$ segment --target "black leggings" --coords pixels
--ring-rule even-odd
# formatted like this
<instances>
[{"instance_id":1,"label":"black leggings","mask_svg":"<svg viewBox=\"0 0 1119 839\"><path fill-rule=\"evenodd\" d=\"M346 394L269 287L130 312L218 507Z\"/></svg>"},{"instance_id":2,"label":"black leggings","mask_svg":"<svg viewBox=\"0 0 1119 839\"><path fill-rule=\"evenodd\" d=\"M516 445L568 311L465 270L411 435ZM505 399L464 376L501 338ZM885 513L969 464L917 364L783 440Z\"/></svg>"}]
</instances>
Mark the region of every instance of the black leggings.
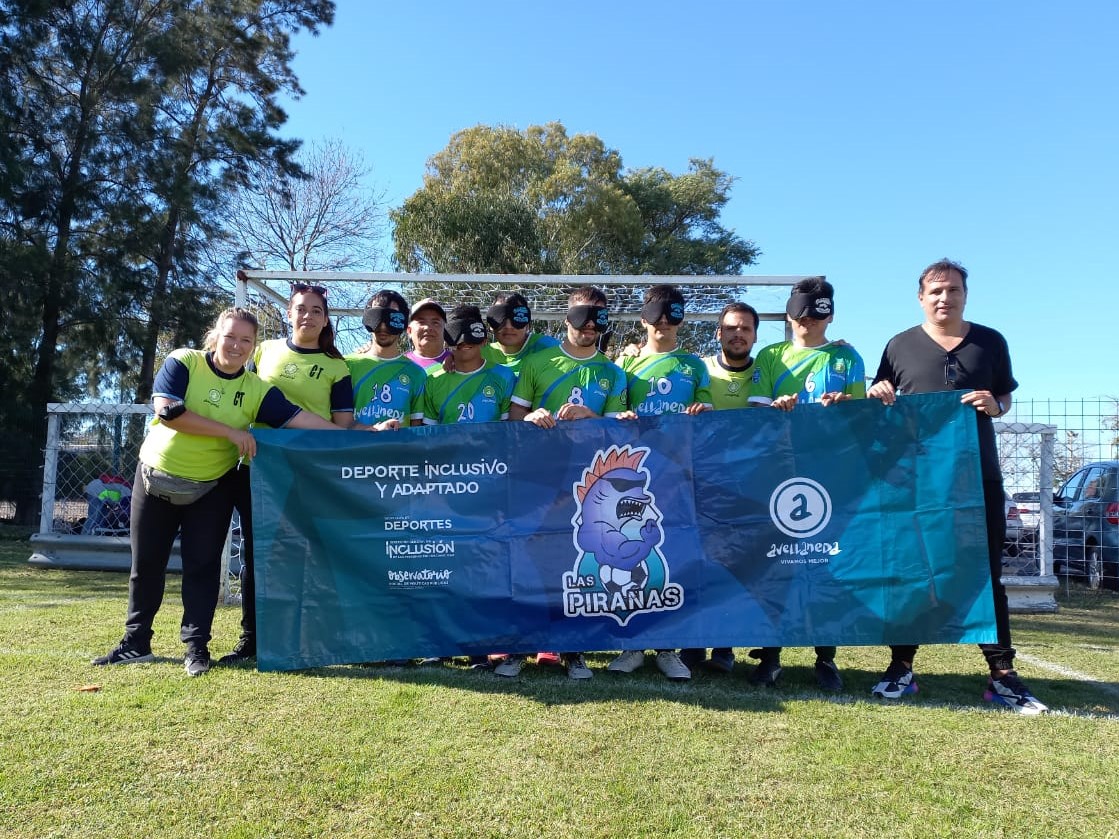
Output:
<instances>
[{"instance_id":1,"label":"black leggings","mask_svg":"<svg viewBox=\"0 0 1119 839\"><path fill-rule=\"evenodd\" d=\"M988 543L988 556L992 581L997 637L998 641L994 644L979 644L980 648L992 671L1012 669L1016 651L1012 646L1007 595L1001 579L1002 573L1002 555L1006 531L1005 493L1002 482L984 480L983 485ZM918 647L914 645L891 645L892 660L912 663Z\"/></svg>"},{"instance_id":2,"label":"black leggings","mask_svg":"<svg viewBox=\"0 0 1119 839\"><path fill-rule=\"evenodd\" d=\"M125 639L149 645L153 634L152 625L164 595L167 567L175 538L181 533L180 544L183 571L182 580L183 615L180 634L181 641L193 645L208 644L220 587L221 556L233 509L236 472L232 470L221 477L215 487L191 505L177 505L148 495L144 490L141 468L138 464L132 497L130 537L132 557Z\"/></svg>"}]
</instances>

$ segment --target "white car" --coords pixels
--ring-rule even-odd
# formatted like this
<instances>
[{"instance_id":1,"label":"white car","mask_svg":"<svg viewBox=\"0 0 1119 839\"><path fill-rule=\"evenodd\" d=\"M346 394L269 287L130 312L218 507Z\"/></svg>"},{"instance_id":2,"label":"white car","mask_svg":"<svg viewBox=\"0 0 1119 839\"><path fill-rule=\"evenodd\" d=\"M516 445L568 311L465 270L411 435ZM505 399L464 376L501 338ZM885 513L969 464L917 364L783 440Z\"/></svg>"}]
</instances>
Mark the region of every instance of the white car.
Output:
<instances>
[{"instance_id":1,"label":"white car","mask_svg":"<svg viewBox=\"0 0 1119 839\"><path fill-rule=\"evenodd\" d=\"M1014 492L1010 499L1018 509L1020 519L1023 526L1030 529L1036 529L1040 520L1040 493L1035 491L1029 492Z\"/></svg>"}]
</instances>

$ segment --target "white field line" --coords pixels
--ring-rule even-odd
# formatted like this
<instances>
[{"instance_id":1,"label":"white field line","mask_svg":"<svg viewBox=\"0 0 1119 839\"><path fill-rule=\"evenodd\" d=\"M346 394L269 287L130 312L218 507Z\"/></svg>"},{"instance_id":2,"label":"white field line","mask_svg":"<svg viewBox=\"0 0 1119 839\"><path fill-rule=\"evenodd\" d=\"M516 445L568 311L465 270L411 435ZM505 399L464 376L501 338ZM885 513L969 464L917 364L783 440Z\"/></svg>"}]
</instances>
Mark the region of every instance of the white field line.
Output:
<instances>
[{"instance_id":1,"label":"white field line","mask_svg":"<svg viewBox=\"0 0 1119 839\"><path fill-rule=\"evenodd\" d=\"M1101 691L1119 697L1119 686L1104 682L1095 677L1062 665L1039 658L1035 656L1019 652L1016 658L1027 662L1033 666L1055 673L1064 677L1091 684Z\"/></svg>"}]
</instances>

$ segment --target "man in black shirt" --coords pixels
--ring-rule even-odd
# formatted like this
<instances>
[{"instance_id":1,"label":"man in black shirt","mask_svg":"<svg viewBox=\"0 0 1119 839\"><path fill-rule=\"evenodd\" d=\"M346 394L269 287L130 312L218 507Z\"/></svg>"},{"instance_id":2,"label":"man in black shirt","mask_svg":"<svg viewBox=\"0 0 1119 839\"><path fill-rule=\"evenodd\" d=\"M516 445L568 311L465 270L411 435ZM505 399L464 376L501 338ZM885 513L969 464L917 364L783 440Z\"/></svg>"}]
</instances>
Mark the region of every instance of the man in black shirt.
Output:
<instances>
[{"instance_id":1,"label":"man in black shirt","mask_svg":"<svg viewBox=\"0 0 1119 839\"><path fill-rule=\"evenodd\" d=\"M976 410L988 538L988 552L994 595L998 643L980 645L991 672L985 698L1022 714L1039 714L1049 709L1034 697L1015 672L1006 592L1001 582L1001 558L1005 532L1004 492L992 419L1004 415L1010 408L1012 391L1017 388L1005 339L995 330L963 320L967 296L967 270L946 258L926 268L919 280L918 298L925 315L925 322L893 337L885 348L875 380L866 394L890 406L898 395L949 390L967 390L960 401ZM918 691L912 668L917 646L891 646L891 663L871 694L893 700Z\"/></svg>"}]
</instances>

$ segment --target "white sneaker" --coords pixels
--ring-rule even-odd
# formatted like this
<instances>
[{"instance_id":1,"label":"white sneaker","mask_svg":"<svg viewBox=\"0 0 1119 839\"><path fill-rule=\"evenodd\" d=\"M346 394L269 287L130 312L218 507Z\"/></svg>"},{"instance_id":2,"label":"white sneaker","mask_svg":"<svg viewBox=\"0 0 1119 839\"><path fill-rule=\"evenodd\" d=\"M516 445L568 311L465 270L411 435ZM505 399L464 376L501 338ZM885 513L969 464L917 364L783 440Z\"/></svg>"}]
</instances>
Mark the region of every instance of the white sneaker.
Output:
<instances>
[{"instance_id":1,"label":"white sneaker","mask_svg":"<svg viewBox=\"0 0 1119 839\"><path fill-rule=\"evenodd\" d=\"M494 668L495 675L507 678L514 678L518 676L523 668L525 663L525 657L522 655L511 655Z\"/></svg>"},{"instance_id":2,"label":"white sneaker","mask_svg":"<svg viewBox=\"0 0 1119 839\"><path fill-rule=\"evenodd\" d=\"M622 673L631 673L644 666L645 660L645 655L644 650L628 650L621 653L608 665L607 670L611 672Z\"/></svg>"},{"instance_id":3,"label":"white sneaker","mask_svg":"<svg viewBox=\"0 0 1119 839\"><path fill-rule=\"evenodd\" d=\"M567 673L568 678L579 680L588 679L593 678L593 673L588 666L582 653L565 655L563 658Z\"/></svg>"},{"instance_id":4,"label":"white sneaker","mask_svg":"<svg viewBox=\"0 0 1119 839\"><path fill-rule=\"evenodd\" d=\"M691 679L691 671L682 661L677 651L673 650L657 651L656 664L659 670L669 679L675 681L686 681Z\"/></svg>"}]
</instances>

